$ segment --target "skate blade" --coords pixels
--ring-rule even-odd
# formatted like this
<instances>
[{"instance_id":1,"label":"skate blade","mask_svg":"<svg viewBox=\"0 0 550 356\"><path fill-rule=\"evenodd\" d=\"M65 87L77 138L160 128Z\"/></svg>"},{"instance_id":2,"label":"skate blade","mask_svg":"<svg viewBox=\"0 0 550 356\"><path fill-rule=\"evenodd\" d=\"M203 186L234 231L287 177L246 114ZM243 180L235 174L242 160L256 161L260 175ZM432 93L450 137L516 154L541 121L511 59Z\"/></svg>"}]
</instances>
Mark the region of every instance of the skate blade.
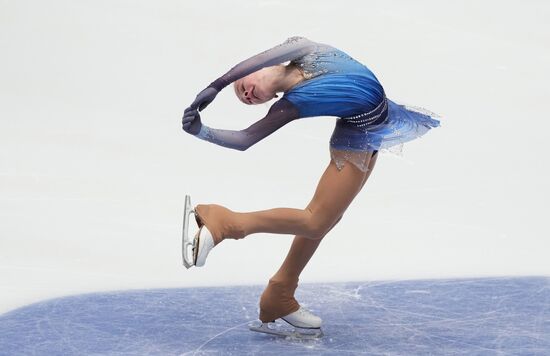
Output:
<instances>
[{"instance_id":1,"label":"skate blade","mask_svg":"<svg viewBox=\"0 0 550 356\"><path fill-rule=\"evenodd\" d=\"M182 251L183 265L188 269L194 265L195 261L194 257L195 255L195 248L197 241L195 237L191 238L188 231L189 227L190 215L196 213L192 208L190 197L189 195L185 195L184 213L183 220L182 245Z\"/></svg>"},{"instance_id":2,"label":"skate blade","mask_svg":"<svg viewBox=\"0 0 550 356\"><path fill-rule=\"evenodd\" d=\"M259 321L250 325L249 326L249 330L292 339L317 339L322 337L324 332L319 328L308 329L289 326L291 325L287 323L283 324L279 323L263 323Z\"/></svg>"}]
</instances>

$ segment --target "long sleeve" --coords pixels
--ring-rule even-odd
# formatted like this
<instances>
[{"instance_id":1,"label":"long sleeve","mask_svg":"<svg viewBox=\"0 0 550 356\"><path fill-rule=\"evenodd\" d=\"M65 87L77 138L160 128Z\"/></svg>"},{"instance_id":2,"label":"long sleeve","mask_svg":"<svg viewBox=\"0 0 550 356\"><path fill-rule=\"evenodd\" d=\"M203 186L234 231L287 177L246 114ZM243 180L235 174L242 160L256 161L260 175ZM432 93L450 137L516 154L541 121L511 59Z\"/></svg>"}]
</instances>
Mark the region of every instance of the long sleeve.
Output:
<instances>
[{"instance_id":1,"label":"long sleeve","mask_svg":"<svg viewBox=\"0 0 550 356\"><path fill-rule=\"evenodd\" d=\"M299 118L299 114L297 108L287 100L282 98L271 106L266 116L249 127L240 131L217 129L211 128L203 124L202 128L196 137L221 146L242 151L246 150L251 146L260 141L283 126L292 121Z\"/></svg>"},{"instance_id":2,"label":"long sleeve","mask_svg":"<svg viewBox=\"0 0 550 356\"><path fill-rule=\"evenodd\" d=\"M314 50L316 43L303 37L294 36L289 38L283 43L241 62L232 68L225 74L210 84L210 86L215 88L219 91L231 83L262 68L279 64L299 58L310 53Z\"/></svg>"}]
</instances>

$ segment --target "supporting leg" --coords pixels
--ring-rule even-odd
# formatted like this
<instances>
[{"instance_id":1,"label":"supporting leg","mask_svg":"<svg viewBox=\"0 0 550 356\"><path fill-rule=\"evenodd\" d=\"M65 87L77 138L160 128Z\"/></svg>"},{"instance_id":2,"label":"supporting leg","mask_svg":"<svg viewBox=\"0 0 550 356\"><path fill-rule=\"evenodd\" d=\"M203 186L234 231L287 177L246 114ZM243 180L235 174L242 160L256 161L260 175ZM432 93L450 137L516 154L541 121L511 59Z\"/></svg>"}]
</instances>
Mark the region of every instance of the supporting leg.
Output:
<instances>
[{"instance_id":1,"label":"supporting leg","mask_svg":"<svg viewBox=\"0 0 550 356\"><path fill-rule=\"evenodd\" d=\"M312 239L302 235L296 235L288 253L282 265L272 278L263 293L260 302L260 321L267 322L296 311L300 306L293 296L298 284L299 276L313 255L320 243L322 239ZM331 189L324 174L315 194L307 209L315 211L324 205L321 203L324 190ZM369 169L360 182L360 186L356 193L358 193L364 185L375 165L377 155L374 155L368 165ZM342 219L343 211L325 232L323 236L327 233ZM338 190L335 184L331 190ZM350 164L346 166L354 166Z\"/></svg>"},{"instance_id":2,"label":"supporting leg","mask_svg":"<svg viewBox=\"0 0 550 356\"><path fill-rule=\"evenodd\" d=\"M289 280L297 279L305 267L316 250L320 243L321 239L313 240L301 235L296 235L293 241L289 251L282 265L273 277L280 280L290 279ZM367 181L375 166L378 155L374 154L370 160L368 166L368 170L361 184L361 189ZM342 219L342 214L335 223L330 228L327 233Z\"/></svg>"}]
</instances>

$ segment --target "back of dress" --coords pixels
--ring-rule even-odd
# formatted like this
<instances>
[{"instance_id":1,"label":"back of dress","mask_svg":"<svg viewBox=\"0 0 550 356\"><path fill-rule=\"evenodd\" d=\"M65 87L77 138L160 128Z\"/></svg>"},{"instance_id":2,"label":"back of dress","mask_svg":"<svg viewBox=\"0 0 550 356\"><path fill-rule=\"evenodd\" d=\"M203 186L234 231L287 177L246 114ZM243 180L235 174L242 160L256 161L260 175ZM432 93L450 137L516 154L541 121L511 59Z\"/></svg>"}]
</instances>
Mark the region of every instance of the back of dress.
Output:
<instances>
[{"instance_id":1,"label":"back of dress","mask_svg":"<svg viewBox=\"0 0 550 356\"><path fill-rule=\"evenodd\" d=\"M305 80L286 92L284 97L298 107L301 117L324 116L331 116L346 117L369 112L380 104L384 97L384 91L382 86L369 68L363 64L357 61L343 51L328 45L316 43L314 50L307 54L291 61L303 74ZM286 40L291 41L297 37Z\"/></svg>"}]
</instances>

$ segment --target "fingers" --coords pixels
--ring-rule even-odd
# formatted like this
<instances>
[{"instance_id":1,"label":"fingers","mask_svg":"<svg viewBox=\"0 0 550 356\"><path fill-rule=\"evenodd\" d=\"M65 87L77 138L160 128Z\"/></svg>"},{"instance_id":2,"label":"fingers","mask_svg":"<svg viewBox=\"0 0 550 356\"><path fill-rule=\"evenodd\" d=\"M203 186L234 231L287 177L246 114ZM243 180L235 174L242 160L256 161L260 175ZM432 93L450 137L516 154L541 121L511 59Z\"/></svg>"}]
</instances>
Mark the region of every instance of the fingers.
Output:
<instances>
[{"instance_id":1,"label":"fingers","mask_svg":"<svg viewBox=\"0 0 550 356\"><path fill-rule=\"evenodd\" d=\"M195 120L195 116L184 116L182 119L182 124L189 123L193 122Z\"/></svg>"},{"instance_id":2,"label":"fingers","mask_svg":"<svg viewBox=\"0 0 550 356\"><path fill-rule=\"evenodd\" d=\"M196 119L193 117L184 117L182 120L182 125L189 124L190 124Z\"/></svg>"},{"instance_id":3,"label":"fingers","mask_svg":"<svg viewBox=\"0 0 550 356\"><path fill-rule=\"evenodd\" d=\"M204 102L204 98L201 94L202 92L198 94L190 106L191 109L198 109L200 105L202 105L203 100Z\"/></svg>"},{"instance_id":4,"label":"fingers","mask_svg":"<svg viewBox=\"0 0 550 356\"><path fill-rule=\"evenodd\" d=\"M199 93L195 99L190 106L190 108L195 109L199 109L199 112L201 109L199 108L204 108L205 101L209 100Z\"/></svg>"},{"instance_id":5,"label":"fingers","mask_svg":"<svg viewBox=\"0 0 550 356\"><path fill-rule=\"evenodd\" d=\"M183 130L188 131L192 123L198 118L200 119L200 116L197 110L190 107L189 106L186 110L185 108L184 114L182 118L182 126Z\"/></svg>"},{"instance_id":6,"label":"fingers","mask_svg":"<svg viewBox=\"0 0 550 356\"><path fill-rule=\"evenodd\" d=\"M199 106L198 110L201 111L209 105L213 100L211 99L209 100L205 100L200 103Z\"/></svg>"},{"instance_id":7,"label":"fingers","mask_svg":"<svg viewBox=\"0 0 550 356\"><path fill-rule=\"evenodd\" d=\"M189 107L185 109L183 117L184 119L187 118L191 118L191 120L195 118L195 117L199 115L199 114L196 108Z\"/></svg>"},{"instance_id":8,"label":"fingers","mask_svg":"<svg viewBox=\"0 0 550 356\"><path fill-rule=\"evenodd\" d=\"M202 111L205 108L210 104L211 100L210 101L202 99L200 100L196 99L191 105L190 108L194 109L198 109L198 111Z\"/></svg>"},{"instance_id":9,"label":"fingers","mask_svg":"<svg viewBox=\"0 0 550 356\"><path fill-rule=\"evenodd\" d=\"M184 113L184 117L194 117L198 115L199 115L197 110L198 109L189 107L190 108L185 109Z\"/></svg>"},{"instance_id":10,"label":"fingers","mask_svg":"<svg viewBox=\"0 0 550 356\"><path fill-rule=\"evenodd\" d=\"M188 109L191 109L196 110L198 107L199 102L196 99L190 106Z\"/></svg>"},{"instance_id":11,"label":"fingers","mask_svg":"<svg viewBox=\"0 0 550 356\"><path fill-rule=\"evenodd\" d=\"M214 100L217 95L219 91L216 89L212 87L207 87L207 88L203 90L198 94L193 102L190 107L198 110L201 111L205 108Z\"/></svg>"}]
</instances>

